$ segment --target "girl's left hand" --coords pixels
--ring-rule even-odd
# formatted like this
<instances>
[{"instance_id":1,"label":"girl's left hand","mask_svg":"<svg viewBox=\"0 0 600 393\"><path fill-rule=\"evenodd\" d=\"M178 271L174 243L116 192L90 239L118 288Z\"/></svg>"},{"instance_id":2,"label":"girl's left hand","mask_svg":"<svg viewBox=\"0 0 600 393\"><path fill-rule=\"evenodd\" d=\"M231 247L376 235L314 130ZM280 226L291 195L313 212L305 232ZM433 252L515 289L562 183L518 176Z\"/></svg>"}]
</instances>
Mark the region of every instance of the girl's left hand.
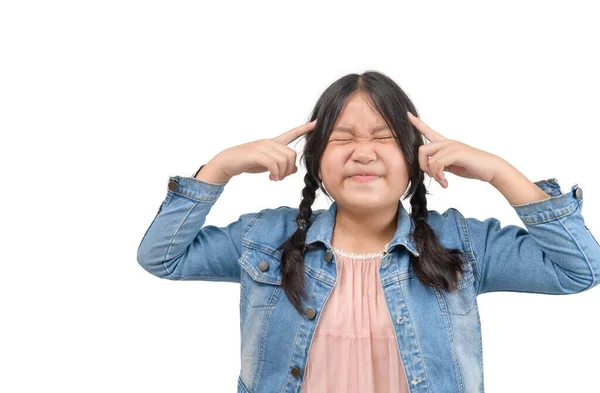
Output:
<instances>
[{"instance_id":1,"label":"girl's left hand","mask_svg":"<svg viewBox=\"0 0 600 393\"><path fill-rule=\"evenodd\" d=\"M447 171L461 177L481 180L489 183L506 163L501 157L473 147L459 141L448 139L432 129L411 113L407 111L408 117L413 125L431 142L420 146L418 156L420 168L439 183L443 188L447 188L448 184L443 172Z\"/></svg>"}]
</instances>

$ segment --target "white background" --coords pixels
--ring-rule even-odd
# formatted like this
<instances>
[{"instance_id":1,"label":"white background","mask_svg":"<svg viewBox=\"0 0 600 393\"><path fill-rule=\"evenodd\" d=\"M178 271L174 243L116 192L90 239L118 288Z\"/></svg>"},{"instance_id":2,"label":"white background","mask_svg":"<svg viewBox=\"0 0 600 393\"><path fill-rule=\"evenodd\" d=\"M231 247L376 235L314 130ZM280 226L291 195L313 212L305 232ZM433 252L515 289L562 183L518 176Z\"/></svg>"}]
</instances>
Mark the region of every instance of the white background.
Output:
<instances>
[{"instance_id":1,"label":"white background","mask_svg":"<svg viewBox=\"0 0 600 393\"><path fill-rule=\"evenodd\" d=\"M145 272L136 261L136 249L166 194L169 175L188 176L217 153L233 145L275 136L307 121L315 101L330 83L348 73L378 70L392 77L413 100L423 121L448 138L456 139L505 158L533 181L556 177L565 193L576 183L584 190L583 211L587 226L600 240L600 187L598 183L598 92L600 88L598 42L600 26L591 2L570 1L568 6L542 2L368 2L170 2L120 1L7 1L0 6L0 82L3 190L1 302L0 392L235 392L239 370L239 283L164 281ZM478 297L483 333L485 389L487 393L524 392L596 392L598 376L600 289L564 296L496 292ZM225 226L241 214L284 205L299 206L304 166L282 182L270 182L267 174L243 174L231 180L205 223ZM442 211L453 206L471 218L497 217L504 224L522 224L504 197L488 184L447 173L449 189L428 178L428 209ZM313 209L328 207L330 202L321 194ZM290 145L300 153L302 144Z\"/></svg>"}]
</instances>

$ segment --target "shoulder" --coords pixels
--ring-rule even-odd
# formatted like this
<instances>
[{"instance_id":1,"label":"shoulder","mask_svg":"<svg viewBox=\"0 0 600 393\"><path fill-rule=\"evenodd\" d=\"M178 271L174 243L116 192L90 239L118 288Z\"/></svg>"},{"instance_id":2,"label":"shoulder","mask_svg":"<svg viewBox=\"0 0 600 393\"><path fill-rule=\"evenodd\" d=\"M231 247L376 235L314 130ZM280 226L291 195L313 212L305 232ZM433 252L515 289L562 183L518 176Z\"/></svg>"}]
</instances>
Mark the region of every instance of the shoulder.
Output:
<instances>
[{"instance_id":1,"label":"shoulder","mask_svg":"<svg viewBox=\"0 0 600 393\"><path fill-rule=\"evenodd\" d=\"M427 222L432 229L441 241L452 247L462 246L464 239L464 217L458 209L451 207L443 211L433 210L428 210L428 215Z\"/></svg>"},{"instance_id":2,"label":"shoulder","mask_svg":"<svg viewBox=\"0 0 600 393\"><path fill-rule=\"evenodd\" d=\"M462 215L456 208L450 207L443 211L433 210L428 210L428 216L427 220L428 224L433 225L439 226L450 227L456 224Z\"/></svg>"},{"instance_id":3,"label":"shoulder","mask_svg":"<svg viewBox=\"0 0 600 393\"><path fill-rule=\"evenodd\" d=\"M298 229L298 225L296 219L299 213L299 208L284 206L280 206L276 208L267 208L255 213L249 213L244 215L246 221L244 235L244 240L247 246L264 247L276 248L292 235ZM313 210L312 218L313 220L320 215L327 211L326 209Z\"/></svg>"}]
</instances>

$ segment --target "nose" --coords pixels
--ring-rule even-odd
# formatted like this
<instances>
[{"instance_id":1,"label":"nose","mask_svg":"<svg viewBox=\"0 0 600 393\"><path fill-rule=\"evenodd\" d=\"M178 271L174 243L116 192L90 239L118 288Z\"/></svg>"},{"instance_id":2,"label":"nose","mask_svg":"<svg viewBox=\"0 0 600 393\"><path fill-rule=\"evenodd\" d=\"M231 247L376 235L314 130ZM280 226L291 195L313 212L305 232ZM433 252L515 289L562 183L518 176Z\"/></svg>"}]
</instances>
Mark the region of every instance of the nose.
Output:
<instances>
[{"instance_id":1,"label":"nose","mask_svg":"<svg viewBox=\"0 0 600 393\"><path fill-rule=\"evenodd\" d=\"M355 140L355 147L353 153L353 158L358 161L363 162L368 162L376 159L376 155L373 147L371 143L372 139L368 139L360 140Z\"/></svg>"}]
</instances>

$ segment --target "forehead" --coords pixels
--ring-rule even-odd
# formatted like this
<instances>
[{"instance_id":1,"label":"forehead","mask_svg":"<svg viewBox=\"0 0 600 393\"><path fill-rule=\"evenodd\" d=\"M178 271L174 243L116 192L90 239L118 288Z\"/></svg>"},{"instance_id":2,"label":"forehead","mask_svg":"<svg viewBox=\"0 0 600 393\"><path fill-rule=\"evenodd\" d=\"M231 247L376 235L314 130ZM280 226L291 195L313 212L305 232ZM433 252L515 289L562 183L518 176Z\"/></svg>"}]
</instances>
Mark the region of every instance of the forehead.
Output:
<instances>
[{"instance_id":1,"label":"forehead","mask_svg":"<svg viewBox=\"0 0 600 393\"><path fill-rule=\"evenodd\" d=\"M389 129L383 117L377 112L369 98L365 92L360 91L354 93L349 96L345 104L340 112L333 128L331 132L344 132L354 134L357 132L369 132L373 133Z\"/></svg>"}]
</instances>

